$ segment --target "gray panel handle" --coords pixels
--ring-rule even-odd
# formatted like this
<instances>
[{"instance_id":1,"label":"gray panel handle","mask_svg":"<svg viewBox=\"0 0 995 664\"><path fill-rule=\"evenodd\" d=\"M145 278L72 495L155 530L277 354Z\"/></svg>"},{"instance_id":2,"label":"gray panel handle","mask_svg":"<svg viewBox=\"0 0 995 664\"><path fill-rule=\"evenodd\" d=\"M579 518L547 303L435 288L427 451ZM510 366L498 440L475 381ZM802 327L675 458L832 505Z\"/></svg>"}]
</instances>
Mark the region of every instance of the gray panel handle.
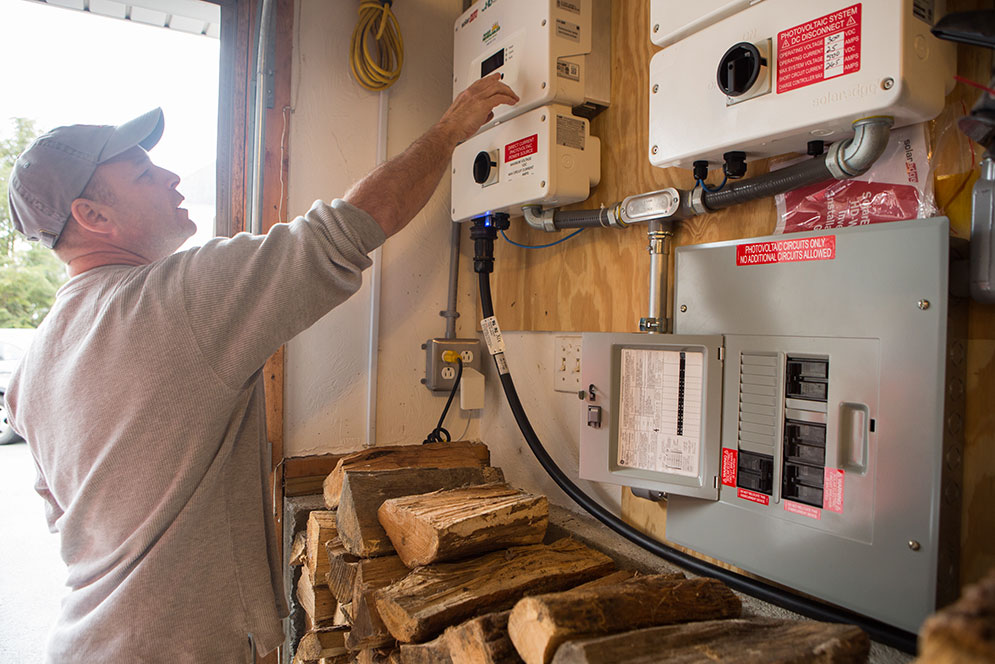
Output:
<instances>
[{"instance_id":1,"label":"gray panel handle","mask_svg":"<svg viewBox=\"0 0 995 664\"><path fill-rule=\"evenodd\" d=\"M866 474L867 469L869 446L870 420L868 405L859 403L843 402L840 406L839 429L839 452L841 465L846 471L862 475Z\"/></svg>"}]
</instances>

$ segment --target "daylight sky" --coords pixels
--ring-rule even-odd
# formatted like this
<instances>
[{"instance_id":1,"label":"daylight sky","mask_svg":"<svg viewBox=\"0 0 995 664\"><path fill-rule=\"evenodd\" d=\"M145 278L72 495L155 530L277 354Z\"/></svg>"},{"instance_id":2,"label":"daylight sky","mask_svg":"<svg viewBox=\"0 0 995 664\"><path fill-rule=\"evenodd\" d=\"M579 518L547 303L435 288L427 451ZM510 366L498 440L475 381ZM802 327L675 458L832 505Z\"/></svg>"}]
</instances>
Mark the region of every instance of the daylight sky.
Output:
<instances>
[{"instance_id":1,"label":"daylight sky","mask_svg":"<svg viewBox=\"0 0 995 664\"><path fill-rule=\"evenodd\" d=\"M151 153L153 161L184 176L214 164L216 145L219 40L22 0L0 0L0 54L4 63L0 93L0 138L10 137L13 117L33 118L41 131L69 123L118 124L161 105L166 120L164 137ZM191 208L191 217L198 222L200 234L210 234L211 218L197 217Z\"/></svg>"}]
</instances>

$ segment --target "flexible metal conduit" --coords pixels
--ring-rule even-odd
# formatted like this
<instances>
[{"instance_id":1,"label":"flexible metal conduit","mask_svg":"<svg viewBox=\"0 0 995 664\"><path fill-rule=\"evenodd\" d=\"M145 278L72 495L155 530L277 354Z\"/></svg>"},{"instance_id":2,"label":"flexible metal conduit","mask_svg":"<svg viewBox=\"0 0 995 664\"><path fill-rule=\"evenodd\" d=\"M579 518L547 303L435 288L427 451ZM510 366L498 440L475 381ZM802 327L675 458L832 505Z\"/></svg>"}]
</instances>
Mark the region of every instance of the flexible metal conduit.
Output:
<instances>
[{"instance_id":1,"label":"flexible metal conduit","mask_svg":"<svg viewBox=\"0 0 995 664\"><path fill-rule=\"evenodd\" d=\"M656 218L681 220L739 204L784 193L801 187L833 179L842 180L864 174L882 154L887 145L893 121L892 117L878 116L858 120L853 123L855 134L851 139L832 144L826 154L789 167L733 183L718 192L709 192L699 187L692 190L673 190L680 198L680 206L659 214ZM650 192L629 197L618 203L596 210L543 210L538 206L523 207L524 220L532 227L549 232L565 229L598 226L621 228L642 221L647 221L652 217L644 212L637 218L629 217L630 202L640 202L661 192Z\"/></svg>"},{"instance_id":2,"label":"flexible metal conduit","mask_svg":"<svg viewBox=\"0 0 995 664\"><path fill-rule=\"evenodd\" d=\"M780 194L801 187L833 179L843 180L864 174L881 155L887 146L892 121L891 117L874 117L856 121L854 125L855 135L852 139L831 145L824 159L812 159L793 166L734 183L717 192L702 191L702 203L709 212L741 203Z\"/></svg>"}]
</instances>

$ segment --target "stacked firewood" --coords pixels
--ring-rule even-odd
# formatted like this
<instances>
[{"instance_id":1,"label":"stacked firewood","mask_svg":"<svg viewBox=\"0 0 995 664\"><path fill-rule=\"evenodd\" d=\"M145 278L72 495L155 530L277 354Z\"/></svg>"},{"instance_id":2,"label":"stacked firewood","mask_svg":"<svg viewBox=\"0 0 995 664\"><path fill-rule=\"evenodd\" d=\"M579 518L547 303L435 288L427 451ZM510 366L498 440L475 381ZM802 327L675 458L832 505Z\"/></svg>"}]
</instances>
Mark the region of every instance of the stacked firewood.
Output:
<instances>
[{"instance_id":1,"label":"stacked firewood","mask_svg":"<svg viewBox=\"0 0 995 664\"><path fill-rule=\"evenodd\" d=\"M532 664L563 663L780 661L857 662L865 660L870 646L866 635L855 627L800 621L742 619L739 598L720 581L674 574L641 575L616 569L610 557L568 537L544 544L548 520L547 499L507 485L500 469L490 466L488 449L480 443L459 442L371 449L344 456L323 484L326 510L312 511L304 537L297 541L291 556L303 566L296 596L308 615L309 630L296 648L294 664L388 663L393 664Z\"/></svg>"}]
</instances>

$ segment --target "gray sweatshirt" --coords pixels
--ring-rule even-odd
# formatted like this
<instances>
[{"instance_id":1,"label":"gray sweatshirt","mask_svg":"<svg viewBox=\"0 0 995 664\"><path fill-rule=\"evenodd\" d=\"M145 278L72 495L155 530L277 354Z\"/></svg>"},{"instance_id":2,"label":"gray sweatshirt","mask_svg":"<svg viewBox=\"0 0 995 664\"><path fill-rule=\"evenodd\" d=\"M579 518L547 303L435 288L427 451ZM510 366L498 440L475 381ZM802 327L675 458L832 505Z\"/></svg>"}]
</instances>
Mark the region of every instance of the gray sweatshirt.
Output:
<instances>
[{"instance_id":1,"label":"gray sweatshirt","mask_svg":"<svg viewBox=\"0 0 995 664\"><path fill-rule=\"evenodd\" d=\"M261 367L272 352L358 290L369 252L385 240L384 233L370 216L338 199L329 206L318 201L304 217L275 227L265 236L237 235L141 267L105 266L82 273L63 286L6 393L12 427L27 439L38 470L36 489L45 499L50 529L61 533L61 555L67 566L69 591L47 646L48 663L242 663L250 660L249 634L262 654L283 642L281 619L287 612L271 511Z\"/></svg>"}]
</instances>

